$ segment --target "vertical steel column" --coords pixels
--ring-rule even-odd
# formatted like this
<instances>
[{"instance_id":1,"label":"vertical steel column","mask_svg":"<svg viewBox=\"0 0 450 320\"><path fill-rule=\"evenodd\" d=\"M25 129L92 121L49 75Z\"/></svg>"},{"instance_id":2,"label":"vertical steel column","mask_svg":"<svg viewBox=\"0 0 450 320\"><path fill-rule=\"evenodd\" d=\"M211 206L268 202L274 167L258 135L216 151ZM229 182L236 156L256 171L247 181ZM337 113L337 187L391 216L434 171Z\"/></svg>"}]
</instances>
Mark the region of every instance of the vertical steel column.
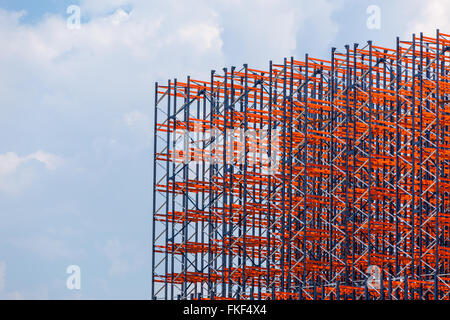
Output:
<instances>
[{"instance_id":1,"label":"vertical steel column","mask_svg":"<svg viewBox=\"0 0 450 320\"><path fill-rule=\"evenodd\" d=\"M267 207L268 205L267 216L267 245L266 268L267 270L266 289L268 293L272 279L271 274L271 253L272 217L271 213L272 211L272 174L274 174L273 170L272 153L272 116L273 82L273 69L272 60L269 63L269 94L268 109L269 113L268 116L269 120L268 129L268 156L269 160L268 181Z\"/></svg>"},{"instance_id":2,"label":"vertical steel column","mask_svg":"<svg viewBox=\"0 0 450 320\"><path fill-rule=\"evenodd\" d=\"M168 149L168 158L172 157L172 191L171 195L172 203L172 210L171 233L170 237L172 244L165 250L170 250L171 254L170 253L171 258L170 265L171 270L170 274L175 277L175 242L176 233L175 228L177 222L177 218L174 214L177 212L177 208L175 199L177 195L176 186L176 174L177 170L176 157L177 157L176 153L177 151L176 146L178 137L177 136L177 122L176 118L177 112L177 89L178 85L176 77L173 83L173 134L172 141L168 140L168 145L172 144L172 156L170 153L170 149ZM174 300L175 289L175 285L174 281L171 281L170 286L170 299ZM170 131L171 110L169 110L168 117L168 131ZM168 176L170 176L170 172L167 172ZM168 234L169 230L166 231ZM169 207L170 209L170 202Z\"/></svg>"},{"instance_id":3,"label":"vertical steel column","mask_svg":"<svg viewBox=\"0 0 450 320\"><path fill-rule=\"evenodd\" d=\"M415 40L416 42L415 34L413 34L412 39L412 89L412 103L411 107L412 113L412 136L410 144L411 144L412 162L411 189L411 193L412 197L411 202L412 207L411 209L411 223L412 227L411 242L411 267L410 272L412 280L416 280L415 269L415 247L416 243L415 236L415 216L416 212L415 193L415 176L416 178L415 163L416 162L415 155L416 144L415 137L415 126L416 118L415 120L416 108L416 55ZM414 299L414 291L413 293L412 299Z\"/></svg>"},{"instance_id":4,"label":"vertical steel column","mask_svg":"<svg viewBox=\"0 0 450 320\"><path fill-rule=\"evenodd\" d=\"M349 155L351 150L349 140L349 119L350 115L349 98L349 89L351 84L350 75L350 68L349 63L350 59L349 54L349 45L345 45L346 53L346 72L345 79L346 83L345 88L345 106L346 110L345 119L345 125L346 129L345 138L345 184L345 208L344 215L342 218L344 222L345 234L344 261L345 259L345 283L348 285L349 281L348 258L347 260L348 252L349 240L348 227L349 205L348 195L349 191ZM353 260L352 262L352 271L353 269Z\"/></svg>"},{"instance_id":5,"label":"vertical steel column","mask_svg":"<svg viewBox=\"0 0 450 320\"><path fill-rule=\"evenodd\" d=\"M214 299L213 285L212 283L211 274L213 259L212 246L213 230L214 232L212 217L213 214L212 209L212 204L214 200L213 189L212 190L213 170L215 165L213 157L213 153L211 149L209 156L209 181L208 186L209 190L208 205L208 267L208 295L210 299ZM215 72L213 69L211 72L210 91L211 95L210 104L209 124L210 130L209 144L211 145L215 137L212 136L215 130L213 130L214 126L215 102L215 98L214 77Z\"/></svg>"},{"instance_id":6,"label":"vertical steel column","mask_svg":"<svg viewBox=\"0 0 450 320\"><path fill-rule=\"evenodd\" d=\"M156 299L155 294L155 290L154 286L155 282L155 235L156 229L155 231L156 221L155 217L156 209L156 168L157 146L157 131L158 111L157 107L158 101L158 82L155 82L155 87L154 110L154 134L155 138L153 142L154 146L153 151L153 185L152 208L153 209L152 216L152 228L151 235L152 233L151 254L151 262L152 266L151 275L151 300Z\"/></svg>"},{"instance_id":7,"label":"vertical steel column","mask_svg":"<svg viewBox=\"0 0 450 320\"><path fill-rule=\"evenodd\" d=\"M222 213L222 273L221 277L222 281L222 296L225 297L226 295L226 283L225 279L226 267L226 253L228 250L231 251L230 247L227 251L226 244L227 225L226 220L226 206L228 205L227 196L226 182L227 178L227 172L229 171L227 161L227 132L228 104L228 87L227 68L224 68L224 110L223 147L223 178L224 188L223 192ZM232 207L232 203L228 204ZM232 192L231 189L230 187L230 192ZM229 267L231 270L231 265ZM231 234L231 228L230 231Z\"/></svg>"},{"instance_id":8,"label":"vertical steel column","mask_svg":"<svg viewBox=\"0 0 450 320\"><path fill-rule=\"evenodd\" d=\"M368 131L369 129L368 138L368 194L367 207L368 217L368 266L371 266L372 244L372 237L371 233L372 229L372 200L371 196L372 190L372 141L373 137L372 128L372 115L373 109L372 94L373 78L372 71L372 41L368 41L369 51L369 63L368 82L369 80L368 89L369 108Z\"/></svg>"},{"instance_id":9,"label":"vertical steel column","mask_svg":"<svg viewBox=\"0 0 450 320\"><path fill-rule=\"evenodd\" d=\"M291 269L292 265L291 261L292 249L292 202L293 188L292 190L293 182L293 163L292 159L293 139L293 114L294 110L293 97L293 84L294 64L294 60L291 56L290 67L289 90L288 100L289 108L289 148L288 159L289 175L288 196L288 236L287 260L288 268L286 291L289 292L291 289L291 277L292 271ZM283 173L284 175L287 173Z\"/></svg>"},{"instance_id":10,"label":"vertical steel column","mask_svg":"<svg viewBox=\"0 0 450 320\"><path fill-rule=\"evenodd\" d=\"M284 58L283 69L283 98L282 103L283 109L282 132L282 137L283 143L282 148L283 152L282 159L282 185L281 204L282 208L281 217L281 248L280 267L281 271L280 286L282 291L286 290L285 289L285 270L284 266L285 260L285 228L286 206L286 200L285 202L286 194L286 142L287 119L286 110L286 83L287 69L286 58Z\"/></svg>"},{"instance_id":11,"label":"vertical steel column","mask_svg":"<svg viewBox=\"0 0 450 320\"><path fill-rule=\"evenodd\" d=\"M244 190L243 193L243 246L242 277L242 294L246 294L246 268L247 258L246 249L247 251L246 243L247 221L247 181L248 159L248 142L247 144L248 126L247 112L248 106L248 68L247 64L244 64L245 81L244 84L244 162L243 185Z\"/></svg>"},{"instance_id":12,"label":"vertical steel column","mask_svg":"<svg viewBox=\"0 0 450 320\"><path fill-rule=\"evenodd\" d=\"M440 123L439 119L440 115L439 110L440 105L439 88L440 55L439 36L439 28L436 31L436 60L434 69L436 81L436 97L435 95L436 107L435 111L436 113L436 160L435 162L436 166L435 170L436 178L436 202L435 229L435 261L434 284L434 299L437 300L439 299L439 244L439 222L440 198L439 182L440 174L440 159L439 155L440 141Z\"/></svg>"},{"instance_id":13,"label":"vertical steel column","mask_svg":"<svg viewBox=\"0 0 450 320\"><path fill-rule=\"evenodd\" d=\"M334 136L335 114L334 100L335 96L335 54L336 48L333 47L331 50L331 72L329 82L331 88L328 89L330 93L330 99L329 97L331 111L330 112L329 133L330 131L330 151L328 157L330 164L329 186L328 189L330 205L329 208L330 215L329 222L329 229L330 255L329 262L330 274L331 280L337 283L337 300L340 300L339 287L340 278L336 278L336 273L333 269L333 250L335 246L335 241L334 226L333 221L335 220L335 216L336 212L334 208L334 200L333 196L334 190L334 173L333 169L334 157L334 148L335 140Z\"/></svg>"},{"instance_id":14,"label":"vertical steel column","mask_svg":"<svg viewBox=\"0 0 450 320\"><path fill-rule=\"evenodd\" d=\"M399 120L401 113L401 107L399 95L400 83L401 77L400 54L400 41L398 36L396 39L396 83L395 90L396 102L395 133L395 173L395 181L396 197L395 204L395 241L394 247L395 255L395 277L398 278L400 270L399 261L398 244L400 240L399 226L398 217L400 209L399 188L399 183L400 179L401 171L399 164L400 137Z\"/></svg>"},{"instance_id":15,"label":"vertical steel column","mask_svg":"<svg viewBox=\"0 0 450 320\"><path fill-rule=\"evenodd\" d=\"M307 239L306 235L307 233L307 214L308 210L307 203L307 171L308 149L308 109L308 89L309 75L308 62L309 64L308 54L305 54L305 78L303 86L304 86L304 97L303 95L304 109L303 138L304 139L303 152L303 168L304 172L303 179L303 218L302 216L303 224L302 226L303 230L303 241L302 245L303 261L303 273L302 282L304 287L308 286L308 283L306 283L307 263L308 254L306 245Z\"/></svg>"},{"instance_id":16,"label":"vertical steel column","mask_svg":"<svg viewBox=\"0 0 450 320\"><path fill-rule=\"evenodd\" d=\"M168 157L167 155L166 170L167 174L166 175L166 206L165 229L165 246L166 250L165 251L164 266L165 270L164 287L164 299L167 300L168 298L167 275L168 275L168 256L169 240L168 235L169 223L168 219L169 215L168 216L169 208L169 189L170 181L169 183L170 175L170 166L169 168L170 162L170 111L171 107L170 100L171 81L169 79L168 84L168 100L167 104L168 108L168 125L166 146ZM174 184L176 182L173 180ZM173 274L170 276L173 277Z\"/></svg>"}]
</instances>

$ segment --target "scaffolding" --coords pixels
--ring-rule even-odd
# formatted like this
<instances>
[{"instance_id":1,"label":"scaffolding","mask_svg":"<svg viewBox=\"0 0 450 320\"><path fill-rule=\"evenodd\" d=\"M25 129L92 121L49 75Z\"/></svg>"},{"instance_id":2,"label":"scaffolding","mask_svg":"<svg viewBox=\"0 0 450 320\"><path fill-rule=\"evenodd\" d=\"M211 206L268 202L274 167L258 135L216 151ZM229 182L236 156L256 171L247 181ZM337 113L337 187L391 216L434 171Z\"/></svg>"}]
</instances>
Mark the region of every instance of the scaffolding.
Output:
<instances>
[{"instance_id":1,"label":"scaffolding","mask_svg":"<svg viewBox=\"0 0 450 320\"><path fill-rule=\"evenodd\" d=\"M304 61L286 59L280 64L270 62L268 71L256 70L248 66L225 68L220 72L212 71L208 82L187 78L186 82L174 80L155 87L152 253L152 280L151 295L153 299L346 299L450 299L450 108L448 98L450 91L450 36L437 31L435 37L413 35L407 42L397 38L395 50L371 44L346 46L340 51L332 47L330 60L317 59L306 55Z\"/></svg>"}]
</instances>

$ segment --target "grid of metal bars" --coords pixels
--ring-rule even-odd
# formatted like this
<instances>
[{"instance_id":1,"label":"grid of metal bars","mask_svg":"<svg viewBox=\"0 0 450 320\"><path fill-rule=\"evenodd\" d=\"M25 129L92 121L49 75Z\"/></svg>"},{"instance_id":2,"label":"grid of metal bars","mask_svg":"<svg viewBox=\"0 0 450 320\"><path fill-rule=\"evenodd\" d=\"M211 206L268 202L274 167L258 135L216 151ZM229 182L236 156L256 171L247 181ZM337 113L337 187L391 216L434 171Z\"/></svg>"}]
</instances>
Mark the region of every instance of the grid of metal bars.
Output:
<instances>
[{"instance_id":1,"label":"grid of metal bars","mask_svg":"<svg viewBox=\"0 0 450 320\"><path fill-rule=\"evenodd\" d=\"M340 51L332 48L330 61L305 56L304 61L286 59L280 64L270 63L268 71L256 70L247 66L213 71L209 80L168 81L167 85L155 85L155 106L154 179L152 241L152 298L173 299L450 299L450 155L449 106L450 36L437 31L435 37L413 35L411 40L403 41L397 38L395 50L376 46L370 41L363 47L355 44Z\"/></svg>"}]
</instances>

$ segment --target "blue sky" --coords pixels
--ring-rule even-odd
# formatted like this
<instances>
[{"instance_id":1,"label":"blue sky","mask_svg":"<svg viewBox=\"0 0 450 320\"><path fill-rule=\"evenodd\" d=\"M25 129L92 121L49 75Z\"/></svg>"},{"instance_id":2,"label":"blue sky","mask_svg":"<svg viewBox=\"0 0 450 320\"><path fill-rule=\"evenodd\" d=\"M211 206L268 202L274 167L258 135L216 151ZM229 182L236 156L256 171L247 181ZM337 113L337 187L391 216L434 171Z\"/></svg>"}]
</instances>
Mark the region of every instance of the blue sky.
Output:
<instances>
[{"instance_id":1,"label":"blue sky","mask_svg":"<svg viewBox=\"0 0 450 320\"><path fill-rule=\"evenodd\" d=\"M208 79L209 70L246 63L265 69L270 59L277 61L292 56L302 59L306 53L319 58L329 58L331 47L373 40L378 45L394 47L396 35L409 40L412 33L422 31L434 36L437 26L445 33L450 33L450 1L387 1L327 0L305 1L219 0L215 1L73 0L14 1L0 0L0 178L0 299L148 299L150 292L150 254L153 90L155 81L164 82L173 77L183 79L189 74L194 77ZM81 267L81 290L69 290L66 286L66 267L76 264ZM81 14L80 29L67 28L67 7L78 4ZM369 29L367 8L375 4L380 10L380 29Z\"/></svg>"}]
</instances>

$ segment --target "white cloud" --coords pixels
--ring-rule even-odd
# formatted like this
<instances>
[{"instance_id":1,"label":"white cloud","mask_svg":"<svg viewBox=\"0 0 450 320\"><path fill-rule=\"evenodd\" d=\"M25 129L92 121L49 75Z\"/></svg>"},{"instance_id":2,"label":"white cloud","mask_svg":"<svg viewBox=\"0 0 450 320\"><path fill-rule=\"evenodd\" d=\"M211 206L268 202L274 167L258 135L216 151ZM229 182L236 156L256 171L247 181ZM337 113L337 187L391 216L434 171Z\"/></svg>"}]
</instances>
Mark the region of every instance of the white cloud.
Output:
<instances>
[{"instance_id":1,"label":"white cloud","mask_svg":"<svg viewBox=\"0 0 450 320\"><path fill-rule=\"evenodd\" d=\"M60 157L56 155L39 150L39 151L36 152L26 157L27 160L34 159L41 162L45 165L47 169L52 170L53 170L59 167L63 164L63 159Z\"/></svg>"},{"instance_id":2,"label":"white cloud","mask_svg":"<svg viewBox=\"0 0 450 320\"><path fill-rule=\"evenodd\" d=\"M305 0L282 0L278 1L264 0L220 0L218 4L219 20L223 29L224 52L227 56L227 62L237 66L244 63L257 67L268 68L269 60L280 63L284 57L296 56L296 52L324 49L328 52L331 43L334 39L338 31L338 25L332 20L332 12L341 6L341 1L317 0L313 2Z\"/></svg>"},{"instance_id":3,"label":"white cloud","mask_svg":"<svg viewBox=\"0 0 450 320\"><path fill-rule=\"evenodd\" d=\"M404 37L410 38L412 33L416 33L417 36L421 32L428 36L435 37L437 29L447 34L450 33L450 22L449 18L450 12L450 1L446 0L445 1L439 0L430 0L426 1L422 1L418 4L418 8L416 8L414 17L408 24L408 29Z\"/></svg>"},{"instance_id":4,"label":"white cloud","mask_svg":"<svg viewBox=\"0 0 450 320\"><path fill-rule=\"evenodd\" d=\"M84 12L90 15L95 15L104 14L114 9L120 8L120 7L129 5L129 4L134 1L126 0L93 0L95 1L89 0L82 0L81 2L81 6L83 10L82 13Z\"/></svg>"},{"instance_id":5,"label":"white cloud","mask_svg":"<svg viewBox=\"0 0 450 320\"><path fill-rule=\"evenodd\" d=\"M209 79L210 69L218 70L230 64L239 66L244 63L267 68L269 59L279 62L284 57L294 55L298 45L299 34L322 39L307 46L318 46L328 49L337 32L337 26L331 18L336 5L328 0L316 0L313 5L308 1L285 0L279 1L242 0L218 1L197 0L193 2L165 1L121 0L111 1L81 1L81 15L88 15L89 19L84 19L79 30L69 30L66 26L66 16L48 15L35 25L21 24L21 14L0 10L0 20L5 20L0 26L0 66L4 71L0 77L0 83L5 82L4 99L11 104L32 105L40 104L57 108L70 107L78 112L85 112L91 108L111 111L117 109L126 112L152 97L153 81L177 77L182 80L188 73L194 78ZM22 94L24 87L30 88L26 95Z\"/></svg>"},{"instance_id":6,"label":"white cloud","mask_svg":"<svg viewBox=\"0 0 450 320\"><path fill-rule=\"evenodd\" d=\"M181 42L186 44L198 42L203 44L196 49L201 52L206 52L210 50L221 50L223 43L220 36L221 31L218 27L203 23L195 24L186 25L184 28L177 30L177 35Z\"/></svg>"},{"instance_id":7,"label":"white cloud","mask_svg":"<svg viewBox=\"0 0 450 320\"><path fill-rule=\"evenodd\" d=\"M0 154L0 175L5 175L10 174L15 172L20 164L24 162L25 159L18 156L16 153L12 152L8 152L4 154Z\"/></svg>"},{"instance_id":8,"label":"white cloud","mask_svg":"<svg viewBox=\"0 0 450 320\"><path fill-rule=\"evenodd\" d=\"M221 64L223 57L220 46L220 27L213 17L214 11L207 5L205 10L196 10L189 5L171 1L167 4L147 4L146 2L132 1L133 6L127 11L116 6L126 2L116 1L111 5L97 1L89 1L81 4L82 11L107 13L93 16L88 22L82 24L80 30L69 30L66 26L65 17L61 16L49 15L37 24L32 26L19 23L21 14L0 10L0 18L8 22L0 25L0 37L3 50L0 53L0 63L9 60L18 60L32 66L33 70L40 72L39 76L47 80L40 84L57 88L78 89L95 82L98 90L98 80L108 81L102 84L110 89L115 77L118 81L125 76L128 83L143 80L138 78L139 74L154 74L162 71L173 77L175 70L183 74L197 68L207 61ZM8 67L17 70L21 65L15 64ZM126 90L126 86L121 86L122 90ZM128 77L134 74L135 78Z\"/></svg>"},{"instance_id":9,"label":"white cloud","mask_svg":"<svg viewBox=\"0 0 450 320\"><path fill-rule=\"evenodd\" d=\"M56 155L39 150L26 156L20 156L14 152L8 152L0 155L0 192L13 193L18 193L22 191L31 184L36 174L36 170L29 168L22 168L20 167L34 160L44 164L46 169L53 170L59 167L63 164L63 159Z\"/></svg>"},{"instance_id":10,"label":"white cloud","mask_svg":"<svg viewBox=\"0 0 450 320\"><path fill-rule=\"evenodd\" d=\"M47 169L53 170L60 166L63 162L62 158L56 155L42 151L43 150L39 150L27 156L21 157L14 152L8 152L4 154L0 154L0 176L14 173L22 163L23 164L31 160L36 160L44 164Z\"/></svg>"},{"instance_id":11,"label":"white cloud","mask_svg":"<svg viewBox=\"0 0 450 320\"><path fill-rule=\"evenodd\" d=\"M121 9L117 9L113 15L111 16L111 20L113 25L119 25L124 22L125 22L130 19L130 14Z\"/></svg>"}]
</instances>

